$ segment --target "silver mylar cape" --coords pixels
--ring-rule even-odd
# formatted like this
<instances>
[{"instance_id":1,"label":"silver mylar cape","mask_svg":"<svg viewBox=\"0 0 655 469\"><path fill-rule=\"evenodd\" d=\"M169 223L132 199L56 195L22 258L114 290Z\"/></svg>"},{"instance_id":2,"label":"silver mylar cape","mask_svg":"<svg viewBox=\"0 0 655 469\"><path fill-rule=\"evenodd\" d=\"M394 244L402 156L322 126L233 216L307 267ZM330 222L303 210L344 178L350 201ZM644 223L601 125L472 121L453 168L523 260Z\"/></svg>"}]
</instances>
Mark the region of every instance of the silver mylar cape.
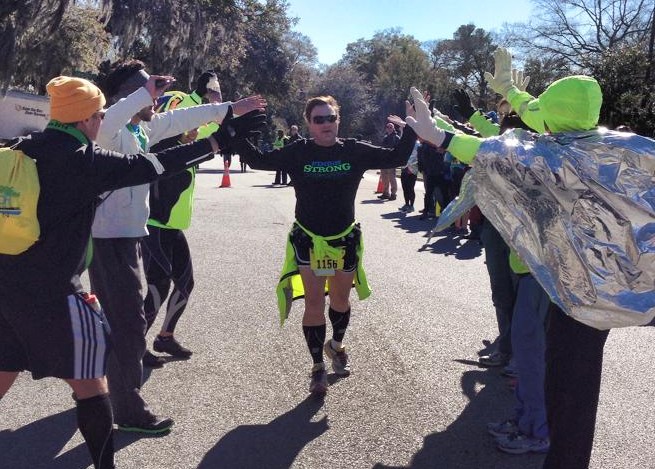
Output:
<instances>
[{"instance_id":1,"label":"silver mylar cape","mask_svg":"<svg viewBox=\"0 0 655 469\"><path fill-rule=\"evenodd\" d=\"M655 313L655 140L633 134L600 129L592 131L540 136L521 129L506 132L502 136L484 140L458 200L444 211L434 232L444 228L470 207L474 201L511 247L515 249L553 301L575 319L598 329L642 325L652 322Z\"/></svg>"}]
</instances>

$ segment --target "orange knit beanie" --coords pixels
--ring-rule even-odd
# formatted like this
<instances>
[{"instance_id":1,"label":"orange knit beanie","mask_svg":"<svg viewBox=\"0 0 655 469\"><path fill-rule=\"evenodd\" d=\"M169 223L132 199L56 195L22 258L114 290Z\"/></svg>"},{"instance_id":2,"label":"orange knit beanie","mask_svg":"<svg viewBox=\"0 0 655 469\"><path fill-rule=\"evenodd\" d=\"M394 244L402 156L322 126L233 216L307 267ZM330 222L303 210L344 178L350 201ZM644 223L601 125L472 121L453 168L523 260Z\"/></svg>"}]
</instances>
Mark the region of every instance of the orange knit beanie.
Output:
<instances>
[{"instance_id":1,"label":"orange knit beanie","mask_svg":"<svg viewBox=\"0 0 655 469\"><path fill-rule=\"evenodd\" d=\"M72 123L82 121L90 117L96 112L102 109L106 102L104 95L98 87L89 81L81 78L63 76L59 76L52 79L46 86L47 91L50 96L50 112L51 118L63 123Z\"/></svg>"}]
</instances>

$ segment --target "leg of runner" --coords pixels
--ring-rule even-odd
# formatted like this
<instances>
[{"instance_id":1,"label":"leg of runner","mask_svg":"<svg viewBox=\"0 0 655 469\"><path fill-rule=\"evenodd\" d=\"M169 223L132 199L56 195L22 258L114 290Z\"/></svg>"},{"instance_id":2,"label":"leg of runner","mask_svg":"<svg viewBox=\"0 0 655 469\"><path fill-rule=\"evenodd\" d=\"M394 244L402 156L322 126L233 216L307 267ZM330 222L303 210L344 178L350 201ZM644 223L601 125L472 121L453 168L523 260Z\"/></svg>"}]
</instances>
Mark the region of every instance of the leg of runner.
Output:
<instances>
[{"instance_id":1,"label":"leg of runner","mask_svg":"<svg viewBox=\"0 0 655 469\"><path fill-rule=\"evenodd\" d=\"M327 375L324 362L323 353L323 344L325 340L326 332L325 307L325 287L326 277L322 277L316 276L309 266L298 266L303 283L305 295L305 309L303 317L303 331L313 362L309 391L313 394L324 394L327 390Z\"/></svg>"}]
</instances>

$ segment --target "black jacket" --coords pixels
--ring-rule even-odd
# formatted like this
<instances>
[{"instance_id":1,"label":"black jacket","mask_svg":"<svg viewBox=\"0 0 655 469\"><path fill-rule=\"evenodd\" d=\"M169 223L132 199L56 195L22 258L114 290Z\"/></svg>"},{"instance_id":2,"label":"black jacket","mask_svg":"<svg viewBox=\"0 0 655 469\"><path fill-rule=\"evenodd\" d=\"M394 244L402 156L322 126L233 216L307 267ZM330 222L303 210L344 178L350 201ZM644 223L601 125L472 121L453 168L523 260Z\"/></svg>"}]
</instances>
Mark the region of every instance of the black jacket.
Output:
<instances>
[{"instance_id":1,"label":"black jacket","mask_svg":"<svg viewBox=\"0 0 655 469\"><path fill-rule=\"evenodd\" d=\"M128 156L102 149L93 143L83 142L74 136L56 129L47 129L20 140L17 147L36 161L40 185L40 194L37 207L37 215L41 229L40 239L24 253L17 255L0 255L0 307L19 308L23 305L30 305L51 302L54 296L73 294L80 289L78 275L81 271L91 233L91 228L100 194L119 188L148 183L158 177L154 165L142 154ZM184 169L189 161L196 164L213 156L210 143L204 140L197 143L174 148L156 155L166 174Z\"/></svg>"},{"instance_id":2,"label":"black jacket","mask_svg":"<svg viewBox=\"0 0 655 469\"><path fill-rule=\"evenodd\" d=\"M418 169L427 176L444 176L448 167L444 161L444 154L438 151L433 147L424 143L418 147L417 153Z\"/></svg>"}]
</instances>

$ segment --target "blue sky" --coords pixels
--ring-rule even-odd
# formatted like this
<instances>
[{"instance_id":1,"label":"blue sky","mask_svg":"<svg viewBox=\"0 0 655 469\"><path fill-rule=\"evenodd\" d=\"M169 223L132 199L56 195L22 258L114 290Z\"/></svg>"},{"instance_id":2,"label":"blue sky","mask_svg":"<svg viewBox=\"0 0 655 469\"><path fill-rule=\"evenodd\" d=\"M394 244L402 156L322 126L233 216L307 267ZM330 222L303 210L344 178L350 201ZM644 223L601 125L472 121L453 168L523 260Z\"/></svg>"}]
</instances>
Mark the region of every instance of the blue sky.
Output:
<instances>
[{"instance_id":1,"label":"blue sky","mask_svg":"<svg viewBox=\"0 0 655 469\"><path fill-rule=\"evenodd\" d=\"M289 6L288 16L300 18L295 30L309 37L318 50L319 62L329 64L338 61L345 52L346 45L361 38L370 39L376 32L391 28L399 27L403 33L411 35L420 41L451 38L456 29L461 25L471 23L488 31L499 30L504 23L525 22L529 17L531 6L530 0L506 0L500 1L480 0L343 0L288 0Z\"/></svg>"}]
</instances>

